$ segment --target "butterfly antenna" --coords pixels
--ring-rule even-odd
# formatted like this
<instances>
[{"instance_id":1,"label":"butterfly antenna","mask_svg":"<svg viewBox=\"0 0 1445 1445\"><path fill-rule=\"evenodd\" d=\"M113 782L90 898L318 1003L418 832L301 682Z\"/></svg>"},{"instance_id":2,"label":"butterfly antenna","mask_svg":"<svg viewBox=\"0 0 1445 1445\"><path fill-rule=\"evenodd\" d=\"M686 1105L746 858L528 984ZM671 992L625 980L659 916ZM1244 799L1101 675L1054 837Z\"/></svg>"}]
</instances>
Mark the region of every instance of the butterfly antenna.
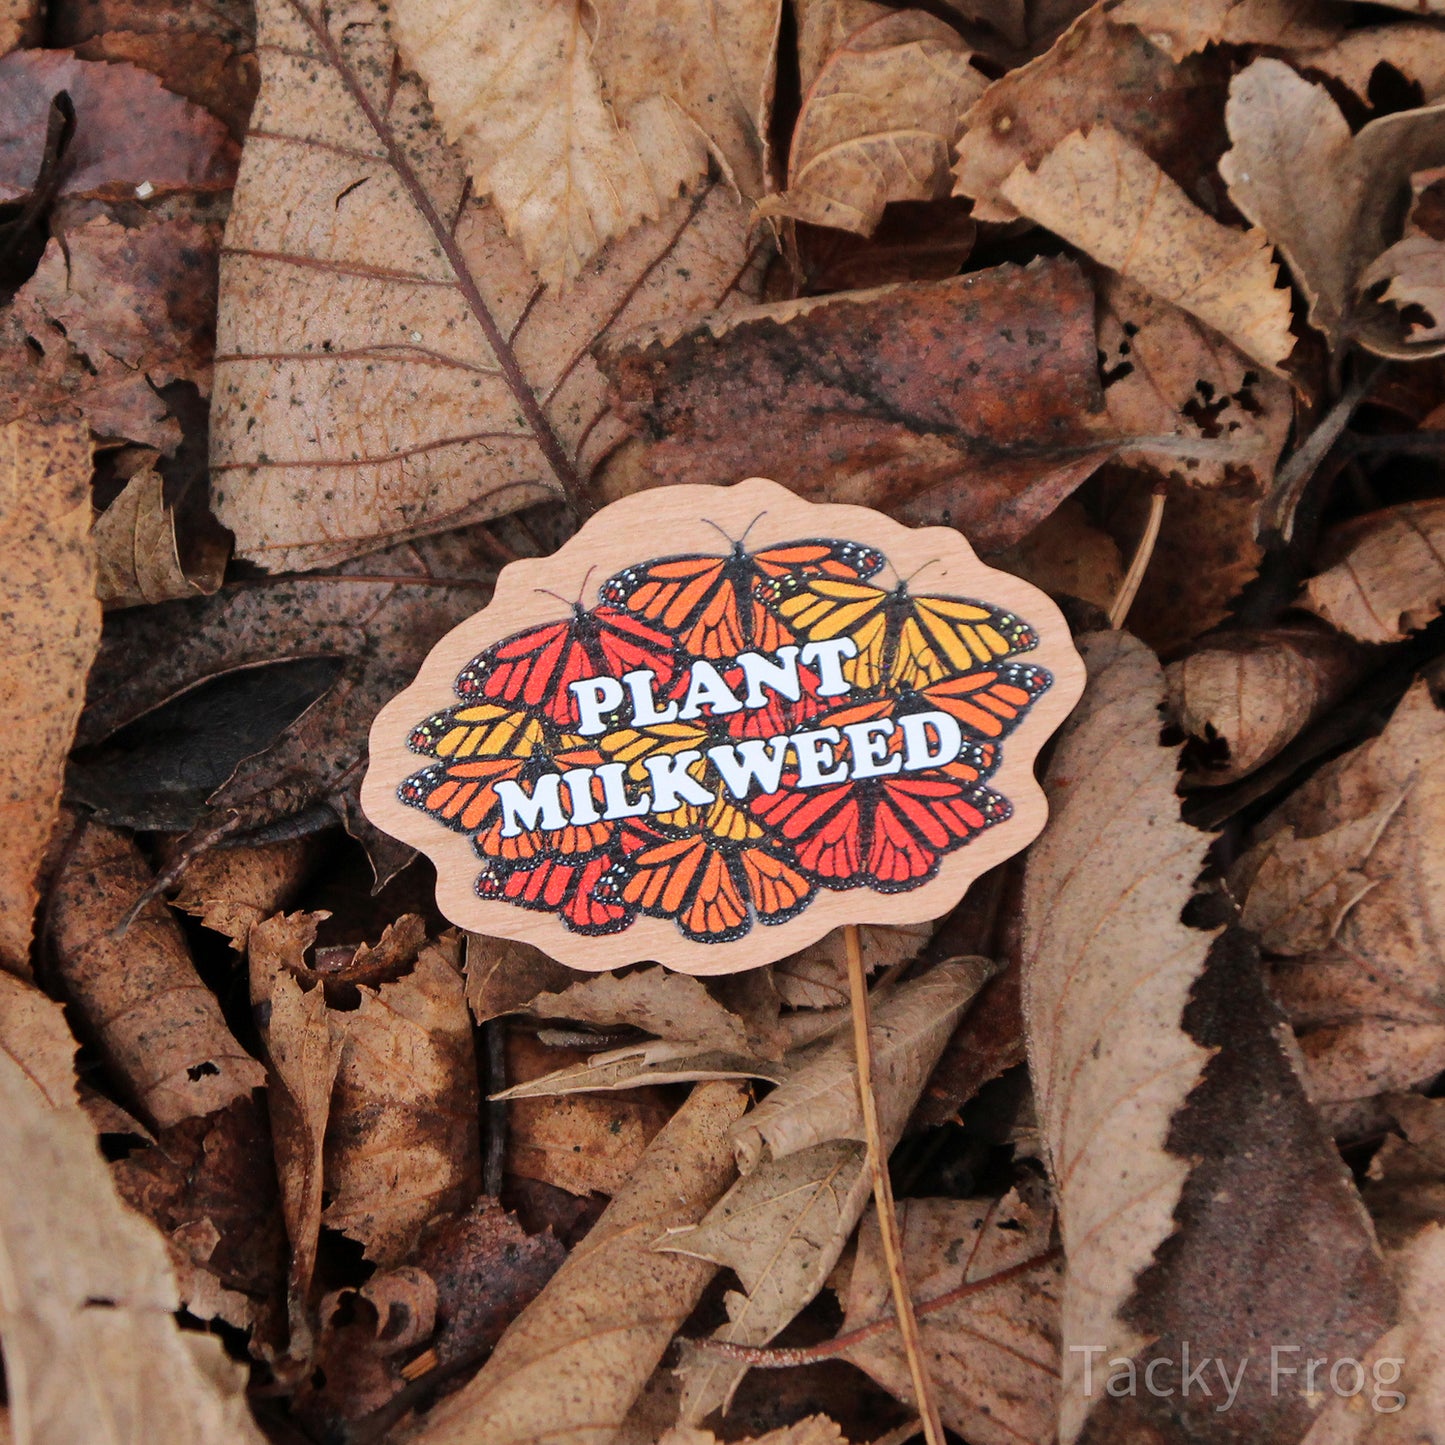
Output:
<instances>
[{"instance_id":1,"label":"butterfly antenna","mask_svg":"<svg viewBox=\"0 0 1445 1445\"><path fill-rule=\"evenodd\" d=\"M735 539L721 526L710 519L702 518L701 521L719 533L724 539L730 549L739 539Z\"/></svg>"},{"instance_id":2,"label":"butterfly antenna","mask_svg":"<svg viewBox=\"0 0 1445 1445\"><path fill-rule=\"evenodd\" d=\"M900 578L900 583L904 588L908 587L917 576L926 569L931 566L937 565L941 559L936 558L925 561L916 568L905 578Z\"/></svg>"},{"instance_id":3,"label":"butterfly antenna","mask_svg":"<svg viewBox=\"0 0 1445 1445\"><path fill-rule=\"evenodd\" d=\"M575 604L576 607L581 607L583 598L586 594L590 578L597 569L597 564L594 564L587 569L581 582Z\"/></svg>"},{"instance_id":4,"label":"butterfly antenna","mask_svg":"<svg viewBox=\"0 0 1445 1445\"><path fill-rule=\"evenodd\" d=\"M745 529L739 541L740 545L746 542L748 536L759 521L768 514L767 509L764 509L753 518Z\"/></svg>"},{"instance_id":5,"label":"butterfly antenna","mask_svg":"<svg viewBox=\"0 0 1445 1445\"><path fill-rule=\"evenodd\" d=\"M547 588L533 588L534 592L552 597L560 602L565 606L570 608L576 605L580 605L580 597L576 603L571 600Z\"/></svg>"}]
</instances>

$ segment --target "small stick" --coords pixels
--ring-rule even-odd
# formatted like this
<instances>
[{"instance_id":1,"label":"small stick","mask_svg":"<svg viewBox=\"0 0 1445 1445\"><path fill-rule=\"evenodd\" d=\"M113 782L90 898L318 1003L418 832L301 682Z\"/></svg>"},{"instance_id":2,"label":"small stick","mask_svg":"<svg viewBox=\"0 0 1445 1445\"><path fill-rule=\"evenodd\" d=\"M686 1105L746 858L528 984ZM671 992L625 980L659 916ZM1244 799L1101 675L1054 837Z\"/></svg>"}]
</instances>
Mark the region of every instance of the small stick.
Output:
<instances>
[{"instance_id":1,"label":"small stick","mask_svg":"<svg viewBox=\"0 0 1445 1445\"><path fill-rule=\"evenodd\" d=\"M903 1265L901 1239L882 1141L872 1080L869 996L863 963L859 927L851 924L844 929L861 1108L865 1131L867 1156L882 1239L901 1336L927 1445L945 1445L945 1436L923 1350L920 1333Z\"/></svg>"},{"instance_id":2,"label":"small stick","mask_svg":"<svg viewBox=\"0 0 1445 1445\"><path fill-rule=\"evenodd\" d=\"M1151 496L1150 508L1143 532L1125 577L1109 611L1109 625L1116 630L1122 627L1134 602L1150 562L1161 527L1166 494L1166 484L1161 481L1154 486Z\"/></svg>"}]
</instances>

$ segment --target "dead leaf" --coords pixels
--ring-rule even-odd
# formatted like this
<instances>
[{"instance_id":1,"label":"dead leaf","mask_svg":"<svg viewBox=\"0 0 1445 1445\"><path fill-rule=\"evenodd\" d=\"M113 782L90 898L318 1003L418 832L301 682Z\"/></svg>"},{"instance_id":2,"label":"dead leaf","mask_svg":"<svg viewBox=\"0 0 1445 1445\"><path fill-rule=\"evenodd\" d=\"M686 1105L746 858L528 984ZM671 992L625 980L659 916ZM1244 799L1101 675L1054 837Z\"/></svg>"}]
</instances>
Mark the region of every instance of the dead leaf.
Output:
<instances>
[{"instance_id":1,"label":"dead leaf","mask_svg":"<svg viewBox=\"0 0 1445 1445\"><path fill-rule=\"evenodd\" d=\"M825 1009L846 1007L850 1000L845 949L845 929L835 929L807 948L774 964L771 971L781 1001L791 1008ZM933 934L937 924L931 920L917 925L860 925L860 946L867 975L899 965L916 956Z\"/></svg>"},{"instance_id":2,"label":"dead leaf","mask_svg":"<svg viewBox=\"0 0 1445 1445\"><path fill-rule=\"evenodd\" d=\"M245 1372L230 1361L217 1337L180 1330L173 1316L180 1303L164 1244L151 1226L119 1201L97 1149L92 1129L78 1105L54 1102L6 1051L0 1051L0 1154L11 1166L0 1171L0 1227L7 1282L0 1300L0 1328L4 1334L10 1427L17 1445L75 1445L96 1440L99 1428L115 1442L189 1441L199 1445L264 1445L244 1401Z\"/></svg>"},{"instance_id":3,"label":"dead leaf","mask_svg":"<svg viewBox=\"0 0 1445 1445\"><path fill-rule=\"evenodd\" d=\"M1155 46L1169 54L1176 63L1213 45L1259 46L1288 51L1311 51L1335 43L1345 28L1330 12L1313 10L1290 0L1200 0L1184 8L1164 0L1124 0L1108 12L1112 24L1134 26Z\"/></svg>"},{"instance_id":4,"label":"dead leaf","mask_svg":"<svg viewBox=\"0 0 1445 1445\"><path fill-rule=\"evenodd\" d=\"M1218 164L1234 203L1280 250L1309 301L1311 322L1335 350L1354 339L1379 355L1403 357L1435 355L1445 342L1410 343L1399 315L1390 306L1356 299L1366 269L1398 236L1396 194L1412 174L1445 158L1445 107L1435 105L1385 116L1368 123L1356 136L1325 87L1307 82L1281 60L1258 59L1233 79L1226 115L1233 145Z\"/></svg>"},{"instance_id":5,"label":"dead leaf","mask_svg":"<svg viewBox=\"0 0 1445 1445\"><path fill-rule=\"evenodd\" d=\"M904 1199L897 1204L904 1260L913 1299L920 1304L957 1291L961 1297L948 1307L919 1315L919 1325L943 1421L950 1429L979 1445L1053 1445L1059 1375L1059 1318L1063 1263L1049 1254L1055 1214L1042 1181L1034 1180L996 1200ZM871 1210L860 1228L858 1250L843 1298L845 1316L839 1333L845 1336L891 1316L892 1300L876 1212ZM895 1326L847 1346L842 1355L907 1404L913 1404L909 1370ZM991 1276L1024 1269L990 1285Z\"/></svg>"},{"instance_id":6,"label":"dead leaf","mask_svg":"<svg viewBox=\"0 0 1445 1445\"><path fill-rule=\"evenodd\" d=\"M582 1195L595 1191L616 1197L634 1173L651 1142L666 1123L671 1110L656 1093L632 1093L626 1096L520 1098L508 1104L507 1171ZM547 1049L527 1035L512 1031L507 1040L507 1078L525 1080L549 1072L556 1064L576 1061L576 1050Z\"/></svg>"},{"instance_id":7,"label":"dead leaf","mask_svg":"<svg viewBox=\"0 0 1445 1445\"><path fill-rule=\"evenodd\" d=\"M187 867L172 905L200 919L204 926L226 936L232 948L244 954L251 926L292 904L296 893L318 854L316 837L306 837L273 843L231 848L217 848L203 854Z\"/></svg>"},{"instance_id":8,"label":"dead leaf","mask_svg":"<svg viewBox=\"0 0 1445 1445\"><path fill-rule=\"evenodd\" d=\"M889 202L937 200L950 194L952 154L962 112L980 96L986 83L957 32L942 21L917 10L894 11L868 0L810 0L799 8L804 97L791 137L786 189L759 202L756 214L873 235Z\"/></svg>"},{"instance_id":9,"label":"dead leaf","mask_svg":"<svg viewBox=\"0 0 1445 1445\"><path fill-rule=\"evenodd\" d=\"M309 1295L316 1257L323 1203L323 1150L333 1088L342 1059L351 1018L328 1010L320 984L305 991L297 977L304 952L314 941L321 914L278 915L253 927L250 938L250 996L268 1062L268 1100L283 1213L291 1249L288 1284L289 1354L294 1361L305 1362L313 1345Z\"/></svg>"},{"instance_id":10,"label":"dead leaf","mask_svg":"<svg viewBox=\"0 0 1445 1445\"><path fill-rule=\"evenodd\" d=\"M914 1129L961 1121L962 1107L975 1097L983 1086L1026 1061L1019 965L1012 959L988 981L942 1051L911 1121Z\"/></svg>"},{"instance_id":11,"label":"dead leaf","mask_svg":"<svg viewBox=\"0 0 1445 1445\"><path fill-rule=\"evenodd\" d=\"M38 39L42 15L39 0L0 0L0 56L24 44L34 44ZM8 1438L0 1430L0 1438Z\"/></svg>"},{"instance_id":12,"label":"dead leaf","mask_svg":"<svg viewBox=\"0 0 1445 1445\"><path fill-rule=\"evenodd\" d=\"M1427 20L1351 29L1333 45L1298 56L1301 67L1337 79L1362 100L1368 101L1371 83L1381 65L1387 66L1420 87L1424 102L1433 102L1445 95L1445 33L1433 22Z\"/></svg>"},{"instance_id":13,"label":"dead leaf","mask_svg":"<svg viewBox=\"0 0 1445 1445\"><path fill-rule=\"evenodd\" d=\"M1184 1028L1214 1056L1169 1131L1168 1150L1191 1170L1174 1213L1174 1230L1141 1278L1124 1316L1146 1343L1128 1371L1106 1356L1097 1358L1091 1440L1188 1438L1204 1445L1234 1445L1241 1440L1298 1440L1322 1402L1322 1379L1272 1369L1316 1358L1332 1368L1336 1361L1359 1358L1395 1315L1393 1291L1353 1180L1309 1101L1297 1069L1297 1054L1262 985L1257 948L1243 930L1231 928L1217 938L1184 1013ZM1192 1360L1227 1361L1231 1380L1185 1394L1187 1340ZM1130 1390L1099 1385L1105 1379L1153 1378L1155 1388Z\"/></svg>"},{"instance_id":14,"label":"dead leaf","mask_svg":"<svg viewBox=\"0 0 1445 1445\"><path fill-rule=\"evenodd\" d=\"M97 596L106 607L136 606L214 593L221 585L226 559L225 548L214 549L204 558L201 571L193 577L182 564L178 547L176 514L164 501L164 480L151 465L134 474L117 498L95 519L94 538L98 567Z\"/></svg>"},{"instance_id":15,"label":"dead leaf","mask_svg":"<svg viewBox=\"0 0 1445 1445\"><path fill-rule=\"evenodd\" d=\"M1326 765L1264 821L1254 850L1238 863L1233 885L1244 898L1244 917L1270 925L1270 946L1296 960L1275 966L1271 984L1294 1025L1306 1060L1311 1095L1338 1129L1350 1132L1371 1124L1373 1096L1427 1082L1445 1068L1445 1032L1436 938L1445 906L1445 863L1440 856L1445 801L1439 757L1445 742L1445 722L1421 681L1401 700L1383 734ZM1312 887L1321 890L1319 902L1298 899Z\"/></svg>"},{"instance_id":16,"label":"dead leaf","mask_svg":"<svg viewBox=\"0 0 1445 1445\"><path fill-rule=\"evenodd\" d=\"M197 976L182 934L163 902L152 900L123 934L116 932L153 879L131 839L93 822L82 826L70 848L55 885L52 922L56 978L145 1121L161 1128L220 1108L265 1082L265 1069L239 1046L227 1027L216 999Z\"/></svg>"},{"instance_id":17,"label":"dead leaf","mask_svg":"<svg viewBox=\"0 0 1445 1445\"><path fill-rule=\"evenodd\" d=\"M85 429L68 423L14 422L0 429L0 482L5 498L0 515L0 607L6 620L0 678L0 717L11 740L0 779L0 823L6 842L0 874L0 967L27 976L40 867L58 818L65 762L84 698L85 678L99 642L100 616L94 597L95 561L89 538L91 450Z\"/></svg>"},{"instance_id":18,"label":"dead leaf","mask_svg":"<svg viewBox=\"0 0 1445 1445\"><path fill-rule=\"evenodd\" d=\"M663 1247L701 1257L733 1270L744 1289L724 1296L729 1319L712 1338L742 1345L764 1345L774 1338L821 1289L861 1216L870 1194L851 1035L841 1035L809 1049L779 1088L733 1127L734 1144L744 1175L695 1228L672 1232ZM955 1024L989 974L986 959L949 960L873 1003L872 1028L880 1132L886 1151L893 1149ZM748 1367L697 1352L684 1363L683 1422L695 1424L730 1401Z\"/></svg>"},{"instance_id":19,"label":"dead leaf","mask_svg":"<svg viewBox=\"0 0 1445 1445\"><path fill-rule=\"evenodd\" d=\"M1289 383L1258 366L1210 327L1116 273L1108 272L1101 283L1098 339L1107 410L1122 435L1176 435L1185 440L1226 439L1240 444L1239 456L1226 460L1197 455L1174 458L1146 451L1121 453L1122 464L1182 479L1194 486L1220 485L1227 481L1252 480L1262 486L1269 484L1294 419L1294 396Z\"/></svg>"},{"instance_id":20,"label":"dead leaf","mask_svg":"<svg viewBox=\"0 0 1445 1445\"><path fill-rule=\"evenodd\" d=\"M746 1055L699 1049L693 1045L646 1040L591 1055L585 1061L549 1072L489 1096L497 1102L633 1089L654 1084L685 1083L721 1079L760 1079L780 1084L789 1073L786 1063Z\"/></svg>"},{"instance_id":21,"label":"dead leaf","mask_svg":"<svg viewBox=\"0 0 1445 1445\"><path fill-rule=\"evenodd\" d=\"M698 1220L726 1187L733 1170L727 1130L745 1106L745 1092L732 1083L700 1084L654 1142L627 1184L537 1298L515 1320L479 1376L435 1408L416 1437L417 1445L450 1445L484 1438L491 1445L547 1440L557 1445L606 1445L663 1355L673 1333L694 1307L715 1268L707 1262L654 1251L651 1246L666 1231Z\"/></svg>"},{"instance_id":22,"label":"dead leaf","mask_svg":"<svg viewBox=\"0 0 1445 1445\"><path fill-rule=\"evenodd\" d=\"M871 1037L880 1132L885 1139L897 1140L938 1057L958 1021L995 968L986 958L968 958L943 961L915 980L890 990L873 1004ZM766 1156L777 1159L832 1139L864 1139L853 1039L841 1032L815 1045L791 1070L787 1081L752 1110L733 1132L741 1170L749 1174Z\"/></svg>"},{"instance_id":23,"label":"dead leaf","mask_svg":"<svg viewBox=\"0 0 1445 1445\"><path fill-rule=\"evenodd\" d=\"M286 1273L286 1241L264 1106L247 1096L204 1118L187 1119L160 1132L152 1144L116 1162L110 1172L122 1199L156 1226L167 1241L183 1307L200 1320L220 1318L241 1329L255 1328L263 1340L269 1335L268 1318L283 1296Z\"/></svg>"},{"instance_id":24,"label":"dead leaf","mask_svg":"<svg viewBox=\"0 0 1445 1445\"><path fill-rule=\"evenodd\" d=\"M184 218L155 220L131 229L101 215L68 230L64 245L51 239L33 276L21 287L5 317L0 363L5 417L81 414L97 437L132 440L169 453L181 442L181 429L158 390L178 380L209 390L216 280L217 227Z\"/></svg>"},{"instance_id":25,"label":"dead leaf","mask_svg":"<svg viewBox=\"0 0 1445 1445\"><path fill-rule=\"evenodd\" d=\"M540 994L561 992L574 982L583 980L585 975L567 968L532 946L512 940L469 932L466 936L465 966L468 1002L479 1025L522 1008Z\"/></svg>"},{"instance_id":26,"label":"dead leaf","mask_svg":"<svg viewBox=\"0 0 1445 1445\"><path fill-rule=\"evenodd\" d=\"M1076 497L1069 497L1015 546L987 556L988 563L1024 578L1056 598L1066 595L1086 601L1106 612L1118 594L1125 573L1118 543L1092 521Z\"/></svg>"},{"instance_id":27,"label":"dead leaf","mask_svg":"<svg viewBox=\"0 0 1445 1445\"><path fill-rule=\"evenodd\" d=\"M1171 1121L1200 1077L1209 1054L1185 1033L1181 1021L1189 991L1202 969L1213 935L1178 921L1205 859L1209 838L1180 821L1175 791L1177 750L1159 746L1158 706L1163 696L1163 670L1142 644L1125 633L1099 633L1079 640L1090 675L1083 701L1060 734L1045 783L1052 819L1028 856L1023 905L1023 997L1030 1065L1069 1267L1063 1302L1064 1359L1059 1435L1071 1443L1084 1428L1092 1402L1083 1393L1081 1356L1068 1345L1102 1345L1112 1356L1130 1356L1146 1341L1126 1322L1125 1307L1159 1244L1168 1236L1190 1165L1166 1150Z\"/></svg>"},{"instance_id":28,"label":"dead leaf","mask_svg":"<svg viewBox=\"0 0 1445 1445\"><path fill-rule=\"evenodd\" d=\"M1353 519L1327 539L1327 552L1340 560L1308 581L1301 605L1347 635L1368 643L1396 642L1429 624L1445 605L1445 502L1436 499L1397 505Z\"/></svg>"},{"instance_id":29,"label":"dead leaf","mask_svg":"<svg viewBox=\"0 0 1445 1445\"><path fill-rule=\"evenodd\" d=\"M1211 218L1144 152L1108 124L1097 124L1086 134L1079 130L1064 138L1034 169L1021 164L1000 183L1000 193L1020 212L1085 251L1089 256L1206 323L1267 369L1277 371L1292 349L1290 291L1279 282L1269 240L1262 230L1241 233Z\"/></svg>"},{"instance_id":30,"label":"dead leaf","mask_svg":"<svg viewBox=\"0 0 1445 1445\"><path fill-rule=\"evenodd\" d=\"M734 1445L845 1445L844 1437L838 1425L826 1416L812 1415L792 1425L734 1442ZM675 1426L657 1440L656 1445L720 1445L718 1438L708 1431L686 1426Z\"/></svg>"},{"instance_id":31,"label":"dead leaf","mask_svg":"<svg viewBox=\"0 0 1445 1445\"><path fill-rule=\"evenodd\" d=\"M324 1172L330 1199L322 1222L364 1243L366 1257L385 1269L399 1264L409 1253L419 1230L434 1214L459 1210L470 1204L480 1190L479 1095L471 1024L460 971L460 938L448 934L422 948L410 973L375 990L362 988L360 1008L349 1018L327 1126Z\"/></svg>"},{"instance_id":32,"label":"dead leaf","mask_svg":"<svg viewBox=\"0 0 1445 1445\"><path fill-rule=\"evenodd\" d=\"M257 74L254 50L254 13L245 0L209 0L202 6L184 0L88 0L86 4L53 7L47 44L72 49L81 59L97 61L127 61L158 76L167 89L206 108L226 122L231 134L240 140L256 93Z\"/></svg>"},{"instance_id":33,"label":"dead leaf","mask_svg":"<svg viewBox=\"0 0 1445 1445\"><path fill-rule=\"evenodd\" d=\"M222 123L200 108L166 90L155 76L133 66L81 60L62 50L17 50L0 59L0 110L7 116L6 139L0 146L0 202L27 196L40 172L51 100L61 90L69 94L76 116L75 132L66 151L66 165L59 195L130 200L141 183L150 183L146 196L161 192L226 190L233 182L238 151Z\"/></svg>"},{"instance_id":34,"label":"dead leaf","mask_svg":"<svg viewBox=\"0 0 1445 1445\"><path fill-rule=\"evenodd\" d=\"M78 1045L66 1022L61 1006L28 982L0 970L0 1054L22 1072L42 1100L56 1109L76 1104L75 1054Z\"/></svg>"},{"instance_id":35,"label":"dead leaf","mask_svg":"<svg viewBox=\"0 0 1445 1445\"><path fill-rule=\"evenodd\" d=\"M720 183L670 205L662 219L614 244L565 294L541 287L492 207L471 196L458 153L445 146L415 78L396 70L383 12L369 0L331 18L316 4L266 0L259 8L263 78L225 241L212 447L217 517L235 533L237 555L275 570L319 567L413 536L491 517L561 493L576 498L582 480L622 437L588 348L606 331L754 295L761 269L748 245L743 208Z\"/></svg>"},{"instance_id":36,"label":"dead leaf","mask_svg":"<svg viewBox=\"0 0 1445 1445\"><path fill-rule=\"evenodd\" d=\"M1087 8L1045 54L1000 76L963 118L964 134L958 145L955 193L974 197L977 220L1012 221L1019 213L1000 192L1000 186L1019 165L1036 166L1072 132L1105 124L1115 128L1182 185L1213 167L1215 128L1200 98L1224 84L1220 67L1210 59L1190 58L1177 65L1135 27L1113 23L1113 12L1097 3Z\"/></svg>"},{"instance_id":37,"label":"dead leaf","mask_svg":"<svg viewBox=\"0 0 1445 1445\"><path fill-rule=\"evenodd\" d=\"M937 283L916 283L765 306L683 325L657 326L604 345L599 356L613 383L619 412L649 443L632 479L604 478L602 499L642 486L714 476L767 474L806 497L887 507L913 523L940 515L985 550L1011 544L1051 511L1112 449L1095 366L1091 291L1076 266L1066 261L1038 261L1025 268L1002 266Z\"/></svg>"},{"instance_id":38,"label":"dead leaf","mask_svg":"<svg viewBox=\"0 0 1445 1445\"><path fill-rule=\"evenodd\" d=\"M1235 781L1271 760L1310 723L1333 706L1360 673L1357 652L1339 639L1315 629L1293 625L1255 631L1224 632L1212 636L1166 670L1170 714L1188 734L1207 743L1206 762L1189 774L1190 783L1214 786Z\"/></svg>"}]
</instances>

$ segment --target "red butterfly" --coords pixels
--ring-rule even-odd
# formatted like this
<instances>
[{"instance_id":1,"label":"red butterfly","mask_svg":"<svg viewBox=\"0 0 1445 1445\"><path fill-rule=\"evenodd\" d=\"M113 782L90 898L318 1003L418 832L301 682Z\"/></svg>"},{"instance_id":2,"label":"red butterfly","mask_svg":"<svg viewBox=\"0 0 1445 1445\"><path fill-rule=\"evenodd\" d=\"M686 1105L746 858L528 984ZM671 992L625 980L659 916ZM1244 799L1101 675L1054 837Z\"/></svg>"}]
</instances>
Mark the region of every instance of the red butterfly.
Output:
<instances>
[{"instance_id":1,"label":"red butterfly","mask_svg":"<svg viewBox=\"0 0 1445 1445\"><path fill-rule=\"evenodd\" d=\"M549 858L530 865L489 864L476 878L475 890L482 899L506 901L533 910L555 913L571 931L602 936L627 929L635 916L632 910L608 897L606 889L599 886L614 862L610 854L600 853L584 860L570 861Z\"/></svg>"},{"instance_id":2,"label":"red butterfly","mask_svg":"<svg viewBox=\"0 0 1445 1445\"><path fill-rule=\"evenodd\" d=\"M459 674L454 689L463 699L482 698L538 709L559 726L577 728L580 718L570 684L582 678L605 675L617 677L638 669L652 670L663 687L673 678L673 638L622 609L605 605L588 612L578 604L567 619L536 626L499 641L476 658Z\"/></svg>"},{"instance_id":3,"label":"red butterfly","mask_svg":"<svg viewBox=\"0 0 1445 1445\"><path fill-rule=\"evenodd\" d=\"M1044 669L1031 664L997 664L991 667L922 687L909 696L923 700L931 707L947 713L975 734L994 739L1001 738L1013 729L1036 698L1052 685L1052 676Z\"/></svg>"},{"instance_id":4,"label":"red butterfly","mask_svg":"<svg viewBox=\"0 0 1445 1445\"><path fill-rule=\"evenodd\" d=\"M660 559L622 571L603 584L598 593L601 602L621 607L669 630L683 648L694 655L714 660L730 658L749 648L770 652L793 640L793 633L763 601L758 589L785 576L821 576L855 580L872 576L886 563L882 553L854 542L806 540L780 544L749 553L739 540L725 556L688 554Z\"/></svg>"}]
</instances>

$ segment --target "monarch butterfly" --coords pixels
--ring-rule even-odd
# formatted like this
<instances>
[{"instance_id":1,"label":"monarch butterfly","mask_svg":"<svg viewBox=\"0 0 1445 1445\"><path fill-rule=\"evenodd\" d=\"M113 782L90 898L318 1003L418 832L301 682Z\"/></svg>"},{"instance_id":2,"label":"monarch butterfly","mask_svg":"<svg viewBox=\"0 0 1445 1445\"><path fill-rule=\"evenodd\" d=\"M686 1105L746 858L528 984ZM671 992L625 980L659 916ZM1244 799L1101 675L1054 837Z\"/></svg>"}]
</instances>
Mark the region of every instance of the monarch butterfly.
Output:
<instances>
[{"instance_id":1,"label":"monarch butterfly","mask_svg":"<svg viewBox=\"0 0 1445 1445\"><path fill-rule=\"evenodd\" d=\"M631 910L608 896L606 889L598 886L615 862L609 853L600 853L581 861L547 858L533 864L518 865L494 862L484 868L475 881L475 890L481 899L502 900L530 909L555 913L570 931L592 935L607 935L627 929L635 916Z\"/></svg>"},{"instance_id":2,"label":"monarch butterfly","mask_svg":"<svg viewBox=\"0 0 1445 1445\"><path fill-rule=\"evenodd\" d=\"M483 703L456 707L432 715L416 725L408 736L408 746L412 751L440 758L464 758L478 756L527 757L546 746L546 732L542 723L526 712L513 710L496 704Z\"/></svg>"},{"instance_id":3,"label":"monarch butterfly","mask_svg":"<svg viewBox=\"0 0 1445 1445\"><path fill-rule=\"evenodd\" d=\"M727 942L747 934L755 920L767 925L784 922L804 909L815 892L812 883L764 839L762 828L749 829L758 841L734 844L704 830L675 833L636 820L624 825L619 843L625 860L611 871L603 885L603 893L650 915L675 919L684 935L711 943Z\"/></svg>"},{"instance_id":4,"label":"monarch butterfly","mask_svg":"<svg viewBox=\"0 0 1445 1445\"><path fill-rule=\"evenodd\" d=\"M1034 700L1051 686L1053 679L1047 671L1034 665L1005 664L923 686L911 695L931 707L947 713L976 735L992 739L1001 738L1013 729Z\"/></svg>"},{"instance_id":5,"label":"monarch butterfly","mask_svg":"<svg viewBox=\"0 0 1445 1445\"><path fill-rule=\"evenodd\" d=\"M455 690L462 699L483 698L536 709L561 727L579 726L577 704L569 684L583 678L605 674L619 676L635 669L650 669L664 687L673 677L673 638L617 607L600 607L588 612L578 604L567 619L532 627L498 642L471 661L456 679Z\"/></svg>"},{"instance_id":6,"label":"monarch butterfly","mask_svg":"<svg viewBox=\"0 0 1445 1445\"><path fill-rule=\"evenodd\" d=\"M765 597L795 633L812 641L849 636L859 649L855 657L842 663L844 676L857 688L918 688L1037 645L1037 636L1027 624L1011 613L969 599L911 594L905 582L890 590L836 577L775 578L765 588Z\"/></svg>"},{"instance_id":7,"label":"monarch butterfly","mask_svg":"<svg viewBox=\"0 0 1445 1445\"><path fill-rule=\"evenodd\" d=\"M814 576L847 579L864 579L879 571L887 559L874 549L849 541L806 540L781 544L749 553L739 540L726 555L684 554L625 569L602 584L598 598L605 604L621 607L673 633L681 647L695 656L711 659L731 658L748 649L773 651L793 640L792 633L764 603L759 587L787 576Z\"/></svg>"}]
</instances>

